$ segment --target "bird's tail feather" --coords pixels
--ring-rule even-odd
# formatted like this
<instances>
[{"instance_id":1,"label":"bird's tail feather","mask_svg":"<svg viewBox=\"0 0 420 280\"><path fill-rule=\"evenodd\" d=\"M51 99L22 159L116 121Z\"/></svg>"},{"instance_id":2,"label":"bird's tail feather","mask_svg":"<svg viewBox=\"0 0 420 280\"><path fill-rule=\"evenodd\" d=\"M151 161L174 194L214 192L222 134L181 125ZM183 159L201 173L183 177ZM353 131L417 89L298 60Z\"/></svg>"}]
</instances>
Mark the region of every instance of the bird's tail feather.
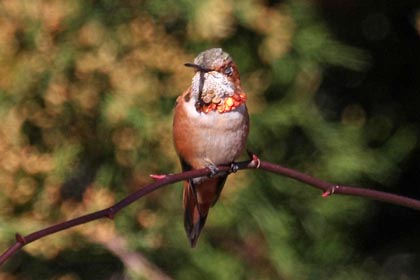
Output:
<instances>
[{"instance_id":1,"label":"bird's tail feather","mask_svg":"<svg viewBox=\"0 0 420 280\"><path fill-rule=\"evenodd\" d=\"M195 184L193 180L186 181L184 185L183 202L184 200L184 226L192 247L195 247L197 241L201 231L206 221L209 210L217 201L223 188L223 186L226 180L227 176L222 176L208 179Z\"/></svg>"}]
</instances>

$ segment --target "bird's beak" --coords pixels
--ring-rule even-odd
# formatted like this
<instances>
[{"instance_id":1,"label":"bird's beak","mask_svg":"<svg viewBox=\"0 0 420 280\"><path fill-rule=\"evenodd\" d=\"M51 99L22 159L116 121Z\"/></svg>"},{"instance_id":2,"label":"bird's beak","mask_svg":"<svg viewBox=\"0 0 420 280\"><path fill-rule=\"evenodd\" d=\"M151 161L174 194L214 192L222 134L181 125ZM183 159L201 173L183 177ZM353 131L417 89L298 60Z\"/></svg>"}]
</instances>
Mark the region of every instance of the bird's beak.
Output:
<instances>
[{"instance_id":1,"label":"bird's beak","mask_svg":"<svg viewBox=\"0 0 420 280\"><path fill-rule=\"evenodd\" d=\"M184 65L187 67L192 67L196 69L196 70L200 72L200 79L199 90L198 103L199 101L201 105L203 102L201 98L204 84L204 73L206 73L214 70L207 68L206 68L200 65L192 63L185 63Z\"/></svg>"},{"instance_id":2,"label":"bird's beak","mask_svg":"<svg viewBox=\"0 0 420 280\"><path fill-rule=\"evenodd\" d=\"M204 72L204 73L212 71L212 69L206 68L200 65L192 63L185 63L184 65L187 67L191 67L196 68L197 71Z\"/></svg>"}]
</instances>

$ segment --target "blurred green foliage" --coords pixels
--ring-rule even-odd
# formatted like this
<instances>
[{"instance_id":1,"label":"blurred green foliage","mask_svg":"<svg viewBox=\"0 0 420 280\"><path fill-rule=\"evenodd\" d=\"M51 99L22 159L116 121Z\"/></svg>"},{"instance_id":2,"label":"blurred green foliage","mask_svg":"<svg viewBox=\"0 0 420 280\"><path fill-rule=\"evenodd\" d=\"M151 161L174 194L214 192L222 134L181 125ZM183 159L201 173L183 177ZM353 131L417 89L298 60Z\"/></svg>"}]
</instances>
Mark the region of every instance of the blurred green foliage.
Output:
<instances>
[{"instance_id":1,"label":"blurred green foliage","mask_svg":"<svg viewBox=\"0 0 420 280\"><path fill-rule=\"evenodd\" d=\"M394 192L412 154L418 150L418 119L410 118L415 110L400 109L405 104L388 96L393 87L384 77L373 82L369 77L375 66L375 57L361 45L354 47L336 38L320 5L307 1L227 1L217 0L195 1L125 1L1 0L0 6L0 249L4 251L13 241L13 232L25 234L55 223L107 207L150 181L148 174L177 172L180 168L172 144L172 108L176 98L189 84L193 73L182 65L204 49L221 46L230 53L239 66L243 86L249 97L248 107L251 114L251 132L247 146L265 160L284 164L326 180L347 184L380 186ZM377 279L415 279L416 266L396 266L390 270L388 262L400 256L393 251L382 248L372 252L363 248L364 228L369 227L378 206L370 201L352 197L320 198L320 193L289 179L258 171L240 172L230 177L220 201L212 210L196 249L190 249L184 233L180 184L157 191L123 210L113 222L101 220L59 233L30 244L10 261L0 275L1 279L124 279L162 279L164 274L175 279ZM392 247L412 261L420 255L407 253L397 242ZM413 28L420 32L420 15L413 15ZM371 15L385 15L373 10L364 11L372 24ZM376 29L365 28L368 41ZM414 84L407 87L414 91L420 89ZM347 86L337 86L337 79Z\"/></svg>"}]
</instances>

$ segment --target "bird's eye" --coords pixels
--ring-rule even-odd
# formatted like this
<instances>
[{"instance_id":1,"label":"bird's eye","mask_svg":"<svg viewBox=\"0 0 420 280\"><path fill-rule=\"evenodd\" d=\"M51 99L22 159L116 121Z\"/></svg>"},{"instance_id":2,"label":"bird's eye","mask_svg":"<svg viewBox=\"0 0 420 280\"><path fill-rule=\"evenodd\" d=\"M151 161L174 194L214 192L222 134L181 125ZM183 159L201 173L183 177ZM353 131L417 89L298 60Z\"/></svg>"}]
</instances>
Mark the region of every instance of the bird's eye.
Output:
<instances>
[{"instance_id":1,"label":"bird's eye","mask_svg":"<svg viewBox=\"0 0 420 280\"><path fill-rule=\"evenodd\" d=\"M230 66L226 67L224 70L224 74L228 75L226 76L231 76L233 72L233 68Z\"/></svg>"}]
</instances>

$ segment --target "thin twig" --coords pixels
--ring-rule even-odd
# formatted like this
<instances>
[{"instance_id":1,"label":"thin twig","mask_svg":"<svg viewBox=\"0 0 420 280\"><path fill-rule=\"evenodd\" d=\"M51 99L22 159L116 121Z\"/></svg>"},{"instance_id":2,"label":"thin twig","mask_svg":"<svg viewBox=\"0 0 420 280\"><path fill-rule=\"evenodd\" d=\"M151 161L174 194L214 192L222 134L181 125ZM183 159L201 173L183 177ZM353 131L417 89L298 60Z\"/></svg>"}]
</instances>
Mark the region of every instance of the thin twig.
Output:
<instances>
[{"instance_id":1,"label":"thin twig","mask_svg":"<svg viewBox=\"0 0 420 280\"><path fill-rule=\"evenodd\" d=\"M72 227L105 217L112 219L120 210L146 195L164 186L177 182L189 179L210 175L213 172L207 168L189 171L175 174L161 175L153 175L155 182L145 186L112 206L108 208L48 227L24 236L18 233L16 235L16 242L3 253L0 257L0 266L6 261L15 253L24 246L32 242L44 237L66 229ZM386 202L418 210L420 210L420 200L413 199L402 196L379 191L362 188L333 184L283 166L259 160L256 156L251 154L252 160L237 163L235 167L223 165L218 167L218 172L228 172L246 169L258 169L292 178L323 191L322 196L325 197L335 194L347 195L364 197Z\"/></svg>"},{"instance_id":2,"label":"thin twig","mask_svg":"<svg viewBox=\"0 0 420 280\"><path fill-rule=\"evenodd\" d=\"M282 175L292 178L319 189L323 191L322 197L327 197L333 194L337 194L355 196L363 197L381 201L396 205L398 205L417 210L420 210L420 200L410 198L399 195L369 189L358 187L349 186L333 184L310 176L301 172L268 162L261 161L259 169Z\"/></svg>"},{"instance_id":3,"label":"thin twig","mask_svg":"<svg viewBox=\"0 0 420 280\"><path fill-rule=\"evenodd\" d=\"M99 238L99 239L94 236L87 236L91 241L100 244L106 248L115 255L123 262L125 267L130 271L130 274L134 274L133 277L137 277L141 279L168 280L172 280L172 278L168 275L161 269L149 260L143 255L128 246L128 241L124 237L119 234L115 234L111 236L106 236L106 238Z\"/></svg>"}]
</instances>

